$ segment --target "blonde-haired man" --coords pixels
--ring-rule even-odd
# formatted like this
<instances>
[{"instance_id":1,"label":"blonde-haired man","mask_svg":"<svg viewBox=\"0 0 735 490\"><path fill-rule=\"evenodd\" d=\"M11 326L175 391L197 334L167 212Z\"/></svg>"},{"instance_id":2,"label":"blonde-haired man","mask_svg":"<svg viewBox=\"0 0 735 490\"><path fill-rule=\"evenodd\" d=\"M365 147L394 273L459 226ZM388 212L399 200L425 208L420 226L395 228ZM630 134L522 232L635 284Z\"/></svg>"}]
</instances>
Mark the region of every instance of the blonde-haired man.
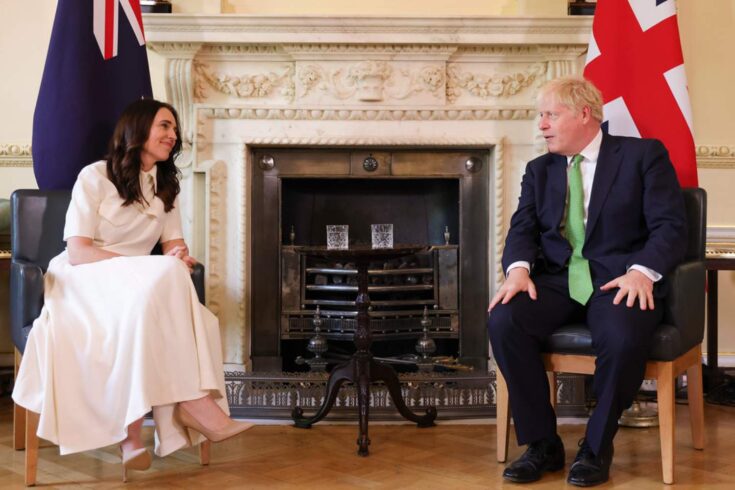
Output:
<instances>
[{"instance_id":1,"label":"blonde-haired man","mask_svg":"<svg viewBox=\"0 0 735 490\"><path fill-rule=\"evenodd\" d=\"M631 403L643 378L646 358L654 329L662 319L662 308L654 303L666 284L666 275L685 257L686 227L683 200L672 164L663 145L656 140L610 136L601 131L602 99L598 90L586 79L568 77L550 81L540 89L538 99L539 125L549 152L528 163L522 181L518 209L513 215L503 255L506 280L490 302L488 327L495 360L507 381L518 442L529 447L523 455L504 470L506 480L523 483L538 480L545 471L557 471L564 467L564 447L556 431L556 417L548 397L548 384L539 351L544 340L561 325L581 321L589 327L597 357L594 385L597 403L566 481L579 487L604 483L608 478L618 417Z\"/></svg>"}]
</instances>

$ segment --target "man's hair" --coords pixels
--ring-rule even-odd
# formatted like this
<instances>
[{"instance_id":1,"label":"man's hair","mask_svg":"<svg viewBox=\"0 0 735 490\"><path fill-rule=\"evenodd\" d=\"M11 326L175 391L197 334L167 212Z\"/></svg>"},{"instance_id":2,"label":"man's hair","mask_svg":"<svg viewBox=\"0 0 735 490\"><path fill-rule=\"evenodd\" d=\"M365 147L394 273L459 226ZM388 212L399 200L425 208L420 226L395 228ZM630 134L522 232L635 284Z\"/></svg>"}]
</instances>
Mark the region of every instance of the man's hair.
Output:
<instances>
[{"instance_id":1,"label":"man's hair","mask_svg":"<svg viewBox=\"0 0 735 490\"><path fill-rule=\"evenodd\" d=\"M568 107L577 113L585 107L589 107L592 118L602 122L603 116L602 105L603 105L601 92L589 81L581 77L570 76L553 79L548 81L541 86L537 96L538 101L551 96L553 100Z\"/></svg>"}]
</instances>

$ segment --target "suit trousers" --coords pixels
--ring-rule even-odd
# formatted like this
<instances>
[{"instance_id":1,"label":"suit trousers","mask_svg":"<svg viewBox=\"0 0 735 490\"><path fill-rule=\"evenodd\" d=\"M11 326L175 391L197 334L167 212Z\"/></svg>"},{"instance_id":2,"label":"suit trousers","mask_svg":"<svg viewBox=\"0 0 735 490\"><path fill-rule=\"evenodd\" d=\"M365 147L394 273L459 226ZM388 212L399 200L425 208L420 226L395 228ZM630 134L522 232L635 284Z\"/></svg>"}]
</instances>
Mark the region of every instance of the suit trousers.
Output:
<instances>
[{"instance_id":1,"label":"suit trousers","mask_svg":"<svg viewBox=\"0 0 735 490\"><path fill-rule=\"evenodd\" d=\"M507 382L518 444L524 445L556 434L556 416L549 400L549 386L541 356L543 343L558 327L573 323L586 323L591 332L592 345L597 357L593 385L597 404L588 422L585 436L592 450L597 454L611 443L617 430L617 421L624 410L630 406L642 382L653 333L663 316L662 305L656 305L655 310L641 310L637 301L633 307L626 307L626 298L618 305L612 304L617 289L610 292L599 291L600 284L595 284L595 291L586 306L569 298L566 271L556 274L542 273L532 277L537 291L537 300L532 300L527 293L519 293L506 304L497 304L488 317L488 328L494 358Z\"/></svg>"}]
</instances>

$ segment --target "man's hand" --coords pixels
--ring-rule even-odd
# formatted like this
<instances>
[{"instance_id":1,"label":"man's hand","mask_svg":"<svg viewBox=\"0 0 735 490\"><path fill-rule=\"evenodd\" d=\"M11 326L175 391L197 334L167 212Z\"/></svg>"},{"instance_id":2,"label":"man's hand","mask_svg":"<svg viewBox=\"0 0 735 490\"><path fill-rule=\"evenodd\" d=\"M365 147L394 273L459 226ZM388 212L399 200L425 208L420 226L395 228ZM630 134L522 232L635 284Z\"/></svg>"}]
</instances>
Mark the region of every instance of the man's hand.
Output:
<instances>
[{"instance_id":1,"label":"man's hand","mask_svg":"<svg viewBox=\"0 0 735 490\"><path fill-rule=\"evenodd\" d=\"M653 281L645 275L637 270L631 269L625 274L614 279L601 287L601 290L607 291L617 287L619 289L612 302L616 305L620 304L623 298L627 295L626 306L633 307L637 298L641 310L654 309L654 301L652 293L653 289Z\"/></svg>"},{"instance_id":2,"label":"man's hand","mask_svg":"<svg viewBox=\"0 0 735 490\"><path fill-rule=\"evenodd\" d=\"M491 301L488 310L488 314L492 310L497 303L507 304L518 292L527 292L532 300L537 300L537 295L534 283L530 278L529 271L523 267L517 267L510 270L505 281Z\"/></svg>"}]
</instances>

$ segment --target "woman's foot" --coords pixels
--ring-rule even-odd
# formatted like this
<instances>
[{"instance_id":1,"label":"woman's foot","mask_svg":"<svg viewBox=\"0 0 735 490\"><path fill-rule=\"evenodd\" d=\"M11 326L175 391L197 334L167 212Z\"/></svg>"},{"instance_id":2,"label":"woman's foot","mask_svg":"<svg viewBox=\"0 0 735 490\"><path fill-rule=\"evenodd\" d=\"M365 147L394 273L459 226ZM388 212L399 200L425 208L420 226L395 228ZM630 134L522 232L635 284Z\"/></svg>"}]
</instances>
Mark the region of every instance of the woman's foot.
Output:
<instances>
[{"instance_id":1,"label":"woman's foot","mask_svg":"<svg viewBox=\"0 0 735 490\"><path fill-rule=\"evenodd\" d=\"M120 448L123 470L123 482L127 482L127 469L138 470L146 470L150 467L152 460L151 455L143 445L141 435L143 420L142 418L128 425L128 436L120 444Z\"/></svg>"},{"instance_id":2,"label":"woman's foot","mask_svg":"<svg viewBox=\"0 0 735 490\"><path fill-rule=\"evenodd\" d=\"M175 416L182 425L197 431L213 442L218 442L234 436L254 426L254 424L234 421L215 403L211 396L206 396L199 399L182 402L175 407Z\"/></svg>"}]
</instances>

